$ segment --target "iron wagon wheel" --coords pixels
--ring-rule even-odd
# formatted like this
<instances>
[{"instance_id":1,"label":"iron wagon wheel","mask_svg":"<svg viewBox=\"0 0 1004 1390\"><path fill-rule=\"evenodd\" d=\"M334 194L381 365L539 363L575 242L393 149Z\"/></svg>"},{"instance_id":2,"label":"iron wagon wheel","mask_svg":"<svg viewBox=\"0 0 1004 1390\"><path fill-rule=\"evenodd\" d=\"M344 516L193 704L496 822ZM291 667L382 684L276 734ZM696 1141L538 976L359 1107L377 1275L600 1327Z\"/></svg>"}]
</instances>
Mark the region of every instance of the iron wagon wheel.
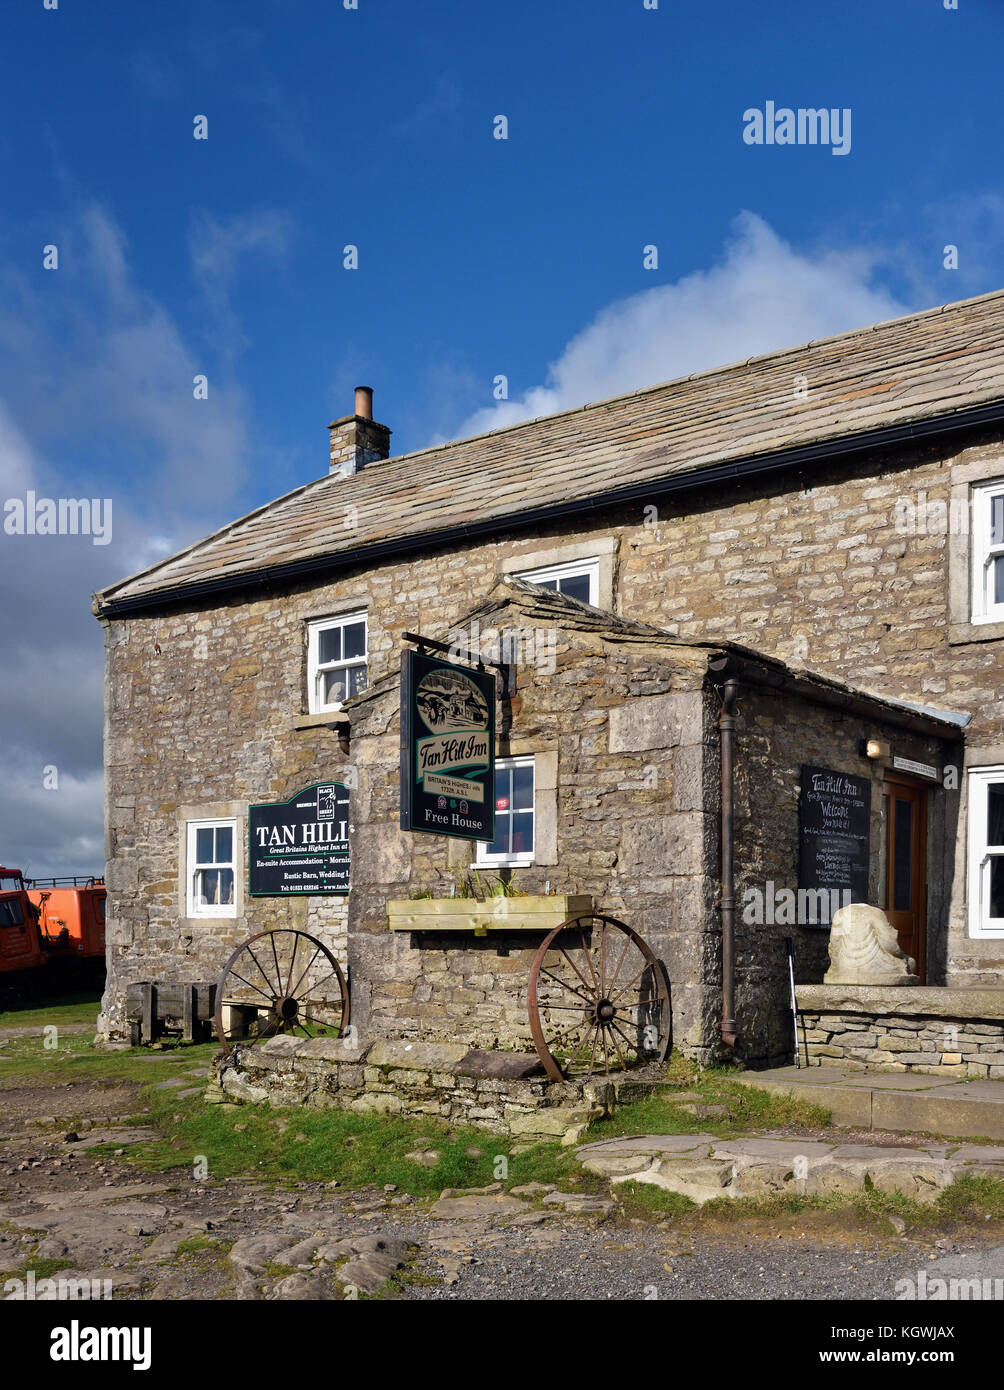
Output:
<instances>
[{"instance_id":1,"label":"iron wagon wheel","mask_svg":"<svg viewBox=\"0 0 1004 1390\"><path fill-rule=\"evenodd\" d=\"M225 965L218 982L214 1022L217 1036L226 1054L238 1043L252 1045L281 1033L302 1037L343 1036L349 1021L349 997L344 975L336 959L327 947L310 934L289 928L259 932L236 949Z\"/></svg>"},{"instance_id":2,"label":"iron wagon wheel","mask_svg":"<svg viewBox=\"0 0 1004 1390\"><path fill-rule=\"evenodd\" d=\"M598 914L586 914L566 920L548 934L539 947L531 967L528 996L530 1028L537 1052L551 1080L618 1070L667 1057L671 1043L671 1013L669 980L664 966L637 932L618 919Z\"/></svg>"}]
</instances>

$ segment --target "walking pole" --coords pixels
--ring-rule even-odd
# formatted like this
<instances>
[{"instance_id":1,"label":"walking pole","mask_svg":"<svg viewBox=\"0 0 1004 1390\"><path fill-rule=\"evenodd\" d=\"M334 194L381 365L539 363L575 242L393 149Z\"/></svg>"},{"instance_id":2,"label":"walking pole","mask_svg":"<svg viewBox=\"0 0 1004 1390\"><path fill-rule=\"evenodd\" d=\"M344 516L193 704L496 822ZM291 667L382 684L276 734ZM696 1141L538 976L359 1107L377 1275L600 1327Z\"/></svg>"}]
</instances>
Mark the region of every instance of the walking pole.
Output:
<instances>
[{"instance_id":1,"label":"walking pole","mask_svg":"<svg viewBox=\"0 0 1004 1390\"><path fill-rule=\"evenodd\" d=\"M787 952L790 990L790 997L794 1037L794 1060L797 1068L801 1067L798 1034L798 1011L794 977L794 953L792 937L784 937Z\"/></svg>"}]
</instances>

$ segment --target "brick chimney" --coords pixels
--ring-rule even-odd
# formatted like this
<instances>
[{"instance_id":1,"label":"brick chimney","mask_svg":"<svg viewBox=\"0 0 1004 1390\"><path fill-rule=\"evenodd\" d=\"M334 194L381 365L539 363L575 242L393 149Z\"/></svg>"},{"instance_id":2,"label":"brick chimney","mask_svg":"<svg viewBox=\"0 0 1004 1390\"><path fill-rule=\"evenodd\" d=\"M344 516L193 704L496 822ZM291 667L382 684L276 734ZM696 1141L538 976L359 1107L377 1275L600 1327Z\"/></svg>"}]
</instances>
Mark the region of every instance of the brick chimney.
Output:
<instances>
[{"instance_id":1,"label":"brick chimney","mask_svg":"<svg viewBox=\"0 0 1004 1390\"><path fill-rule=\"evenodd\" d=\"M390 429L372 419L372 387L355 387L355 413L335 420L329 425L330 441L330 453L329 472L344 477L350 477L369 463L389 458Z\"/></svg>"}]
</instances>

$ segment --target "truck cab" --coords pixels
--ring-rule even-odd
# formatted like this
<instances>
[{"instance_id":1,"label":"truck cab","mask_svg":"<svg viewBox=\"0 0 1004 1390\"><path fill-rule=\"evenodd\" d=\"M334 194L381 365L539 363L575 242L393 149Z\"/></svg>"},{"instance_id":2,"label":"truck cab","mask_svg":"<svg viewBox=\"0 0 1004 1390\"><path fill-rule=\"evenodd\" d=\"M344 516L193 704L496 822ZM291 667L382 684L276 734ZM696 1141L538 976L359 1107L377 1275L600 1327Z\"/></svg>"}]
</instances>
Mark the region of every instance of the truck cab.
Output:
<instances>
[{"instance_id":1,"label":"truck cab","mask_svg":"<svg viewBox=\"0 0 1004 1390\"><path fill-rule=\"evenodd\" d=\"M21 871L0 866L0 974L34 968L42 964L43 956L37 912L30 900Z\"/></svg>"}]
</instances>

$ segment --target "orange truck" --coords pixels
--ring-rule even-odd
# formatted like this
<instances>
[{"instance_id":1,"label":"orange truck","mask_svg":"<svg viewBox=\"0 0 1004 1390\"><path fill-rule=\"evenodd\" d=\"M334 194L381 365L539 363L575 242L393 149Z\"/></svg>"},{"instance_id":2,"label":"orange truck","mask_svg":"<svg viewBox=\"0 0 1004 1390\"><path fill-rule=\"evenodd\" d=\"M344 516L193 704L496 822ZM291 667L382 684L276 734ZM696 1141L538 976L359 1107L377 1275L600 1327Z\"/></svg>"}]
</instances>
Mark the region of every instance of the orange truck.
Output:
<instances>
[{"instance_id":1,"label":"orange truck","mask_svg":"<svg viewBox=\"0 0 1004 1390\"><path fill-rule=\"evenodd\" d=\"M0 867L0 982L19 993L24 985L46 980L40 972L64 963L77 973L99 969L104 963L105 909L106 890L102 879L90 877L26 880L19 869Z\"/></svg>"},{"instance_id":2,"label":"orange truck","mask_svg":"<svg viewBox=\"0 0 1004 1390\"><path fill-rule=\"evenodd\" d=\"M105 960L105 912L106 888L102 878L74 876L70 877L26 880L28 897L38 913L43 949L52 954L68 953L88 960L95 959Z\"/></svg>"}]
</instances>

